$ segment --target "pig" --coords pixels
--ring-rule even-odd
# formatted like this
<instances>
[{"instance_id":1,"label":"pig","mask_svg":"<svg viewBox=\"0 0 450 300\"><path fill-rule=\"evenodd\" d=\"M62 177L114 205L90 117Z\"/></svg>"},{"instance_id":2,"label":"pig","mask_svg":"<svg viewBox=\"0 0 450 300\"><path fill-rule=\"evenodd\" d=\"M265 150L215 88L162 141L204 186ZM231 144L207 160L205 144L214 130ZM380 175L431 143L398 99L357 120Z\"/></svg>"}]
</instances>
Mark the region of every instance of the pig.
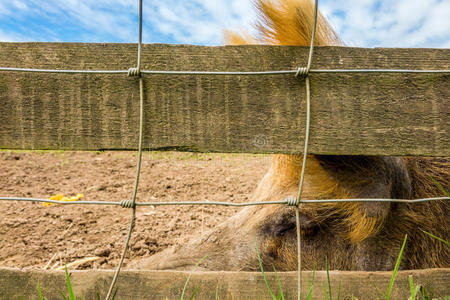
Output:
<instances>
[{"instance_id":1,"label":"pig","mask_svg":"<svg viewBox=\"0 0 450 300\"><path fill-rule=\"evenodd\" d=\"M367 202L303 203L299 204L302 269L324 269L326 258L331 269L348 270L393 270L406 233L408 238L400 268L407 269L450 267L449 247L443 243L426 235L423 230L447 240L450 236L449 211L450 205L448 200L416 203ZM266 270L291 271L297 270L297 240L295 208L285 205L248 206L226 221L202 235L194 236L187 244L174 246L137 263L134 267L139 269L174 270L190 270L205 256L198 270L254 271L260 269L255 245L258 245L263 266ZM407 199L444 196L444 190L450 191L450 158L371 156L346 156L308 155L302 199L384 198ZM311 0L256 0L256 5L261 19L255 24L259 32L256 38L244 33L226 32L225 37L229 44L266 43L280 45L309 45L313 26L314 9ZM277 154L273 155L270 167L253 194L252 201L275 201L297 196L302 164L302 155ZM316 36L316 45L342 45L342 41L319 12Z\"/></svg>"}]
</instances>

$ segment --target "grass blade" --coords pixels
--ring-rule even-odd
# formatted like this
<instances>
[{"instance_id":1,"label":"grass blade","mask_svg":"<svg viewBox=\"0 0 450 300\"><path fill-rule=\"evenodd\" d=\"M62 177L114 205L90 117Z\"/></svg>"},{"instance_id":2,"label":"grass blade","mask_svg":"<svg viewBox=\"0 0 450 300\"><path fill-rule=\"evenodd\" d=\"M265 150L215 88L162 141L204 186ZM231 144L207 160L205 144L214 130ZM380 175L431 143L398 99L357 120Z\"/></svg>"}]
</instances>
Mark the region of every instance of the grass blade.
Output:
<instances>
[{"instance_id":1,"label":"grass blade","mask_svg":"<svg viewBox=\"0 0 450 300\"><path fill-rule=\"evenodd\" d=\"M65 266L66 279L67 283L68 293L69 294L68 296L69 300L76 300L76 298L73 289L70 279L70 277L68 271L67 266Z\"/></svg>"},{"instance_id":2,"label":"grass blade","mask_svg":"<svg viewBox=\"0 0 450 300\"><path fill-rule=\"evenodd\" d=\"M62 291L58 291L60 295L61 295L64 300L69 300L67 298Z\"/></svg>"},{"instance_id":3,"label":"grass blade","mask_svg":"<svg viewBox=\"0 0 450 300\"><path fill-rule=\"evenodd\" d=\"M431 237L440 241L448 246L450 246L450 243L447 241L432 234L428 232L421 229L420 230Z\"/></svg>"},{"instance_id":4,"label":"grass blade","mask_svg":"<svg viewBox=\"0 0 450 300\"><path fill-rule=\"evenodd\" d=\"M314 284L315 278L315 267L313 270L313 274L310 288L309 289L306 299L307 300L312 300L312 292Z\"/></svg>"},{"instance_id":5,"label":"grass blade","mask_svg":"<svg viewBox=\"0 0 450 300\"><path fill-rule=\"evenodd\" d=\"M203 285L201 285L197 287L194 291L192 295L189 299L189 300L193 300L195 296L198 292L202 286Z\"/></svg>"},{"instance_id":6,"label":"grass blade","mask_svg":"<svg viewBox=\"0 0 450 300\"><path fill-rule=\"evenodd\" d=\"M115 298L119 287L116 287L116 288L111 298L111 300L114 300Z\"/></svg>"},{"instance_id":7,"label":"grass blade","mask_svg":"<svg viewBox=\"0 0 450 300\"><path fill-rule=\"evenodd\" d=\"M337 296L337 300L340 300L340 296L341 284L341 280L339 280L338 291Z\"/></svg>"},{"instance_id":8,"label":"grass blade","mask_svg":"<svg viewBox=\"0 0 450 300\"><path fill-rule=\"evenodd\" d=\"M432 177L430 176L431 179L443 193L445 196L450 197L450 193L444 189L442 185Z\"/></svg>"},{"instance_id":9,"label":"grass blade","mask_svg":"<svg viewBox=\"0 0 450 300\"><path fill-rule=\"evenodd\" d=\"M40 300L43 300L43 298L40 286L39 279L37 285L39 297Z\"/></svg>"},{"instance_id":10,"label":"grass blade","mask_svg":"<svg viewBox=\"0 0 450 300\"><path fill-rule=\"evenodd\" d=\"M181 300L183 300L185 292L187 286L191 276L194 271L195 273L195 271L199 265L207 256L205 256L199 260L196 264L192 270L189 274L184 286L183 290L182 291Z\"/></svg>"},{"instance_id":11,"label":"grass blade","mask_svg":"<svg viewBox=\"0 0 450 300\"><path fill-rule=\"evenodd\" d=\"M422 286L421 285L417 285L414 289L414 295L416 296L420 294L418 293L422 290ZM449 300L450 298L444 298L444 300L446 299ZM413 300L415 300L414 298Z\"/></svg>"},{"instance_id":12,"label":"grass blade","mask_svg":"<svg viewBox=\"0 0 450 300\"><path fill-rule=\"evenodd\" d=\"M276 300L277 299L270 288L266 277L265 274L262 264L262 259L261 259L257 243L256 238L255 239L255 245L258 259L261 272L263 276L264 281L269 292L272 298L272 299Z\"/></svg>"},{"instance_id":13,"label":"grass blade","mask_svg":"<svg viewBox=\"0 0 450 300\"><path fill-rule=\"evenodd\" d=\"M277 297L278 299L281 295L281 298L279 299L285 300L282 286L278 276L277 271L274 265L273 267L277 281L277 282L279 289L280 293L278 297Z\"/></svg>"},{"instance_id":14,"label":"grass blade","mask_svg":"<svg viewBox=\"0 0 450 300\"><path fill-rule=\"evenodd\" d=\"M409 275L408 277L410 289L411 296L410 298L411 300L415 300L415 291L413 282L413 278L412 275Z\"/></svg>"},{"instance_id":15,"label":"grass blade","mask_svg":"<svg viewBox=\"0 0 450 300\"><path fill-rule=\"evenodd\" d=\"M407 239L407 234L406 234L398 257L392 274L388 290L386 298L388 300L390 299L390 294L391 294L395 279L396 276L400 265L401 260L406 243Z\"/></svg>"},{"instance_id":16,"label":"grass blade","mask_svg":"<svg viewBox=\"0 0 450 300\"><path fill-rule=\"evenodd\" d=\"M331 285L329 273L329 269L327 257L325 257L326 259L326 270L328 285L329 295L329 299L332 300L331 287Z\"/></svg>"},{"instance_id":17,"label":"grass blade","mask_svg":"<svg viewBox=\"0 0 450 300\"><path fill-rule=\"evenodd\" d=\"M218 297L218 288L219 288L217 283L216 288L216 293L215 300L216 300L220 299Z\"/></svg>"},{"instance_id":18,"label":"grass blade","mask_svg":"<svg viewBox=\"0 0 450 300\"><path fill-rule=\"evenodd\" d=\"M326 285L324 281L323 282L323 288L324 300L327 300L327 298Z\"/></svg>"},{"instance_id":19,"label":"grass blade","mask_svg":"<svg viewBox=\"0 0 450 300\"><path fill-rule=\"evenodd\" d=\"M374 288L375 286L375 288L382 296L382 297L386 299L388 297L383 293L384 292L372 283L371 284Z\"/></svg>"}]
</instances>

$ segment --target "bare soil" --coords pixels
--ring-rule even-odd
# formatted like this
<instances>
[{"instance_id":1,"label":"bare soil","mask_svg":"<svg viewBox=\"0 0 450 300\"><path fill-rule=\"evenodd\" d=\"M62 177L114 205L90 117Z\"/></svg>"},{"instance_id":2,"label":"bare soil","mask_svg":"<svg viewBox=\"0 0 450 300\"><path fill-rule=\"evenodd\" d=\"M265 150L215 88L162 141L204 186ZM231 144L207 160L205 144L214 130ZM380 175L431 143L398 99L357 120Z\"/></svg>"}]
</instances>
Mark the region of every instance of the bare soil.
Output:
<instances>
[{"instance_id":1,"label":"bare soil","mask_svg":"<svg viewBox=\"0 0 450 300\"><path fill-rule=\"evenodd\" d=\"M26 268L55 269L70 263L71 269L111 269L117 265L123 246L129 225L131 210L116 206L94 205L57 205L45 206L41 203L34 202L0 201L0 266ZM81 193L85 196L82 200L115 201L131 199L136 169L137 152L0 151L0 197L15 197L48 198L59 193L69 197ZM269 157L265 155L237 154L207 154L164 152L145 152L143 156L142 169L137 201L229 201L236 202L247 201L268 167ZM216 225L235 213L239 208L212 206L157 206L153 207L138 207L136 223L125 264L151 255ZM80 264L83 259L92 257L92 261Z\"/></svg>"}]
</instances>

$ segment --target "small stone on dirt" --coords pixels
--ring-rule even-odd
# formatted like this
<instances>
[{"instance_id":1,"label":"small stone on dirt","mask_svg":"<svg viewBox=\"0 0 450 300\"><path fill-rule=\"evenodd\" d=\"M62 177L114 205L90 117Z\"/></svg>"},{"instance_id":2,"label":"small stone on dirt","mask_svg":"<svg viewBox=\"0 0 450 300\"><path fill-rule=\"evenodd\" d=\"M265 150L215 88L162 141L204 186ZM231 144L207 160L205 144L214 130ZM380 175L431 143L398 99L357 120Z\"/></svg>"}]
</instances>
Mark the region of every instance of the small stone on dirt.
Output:
<instances>
[{"instance_id":1,"label":"small stone on dirt","mask_svg":"<svg viewBox=\"0 0 450 300\"><path fill-rule=\"evenodd\" d=\"M111 253L111 249L107 248L102 248L104 249L98 249L93 253L97 256L104 257L108 257Z\"/></svg>"}]
</instances>

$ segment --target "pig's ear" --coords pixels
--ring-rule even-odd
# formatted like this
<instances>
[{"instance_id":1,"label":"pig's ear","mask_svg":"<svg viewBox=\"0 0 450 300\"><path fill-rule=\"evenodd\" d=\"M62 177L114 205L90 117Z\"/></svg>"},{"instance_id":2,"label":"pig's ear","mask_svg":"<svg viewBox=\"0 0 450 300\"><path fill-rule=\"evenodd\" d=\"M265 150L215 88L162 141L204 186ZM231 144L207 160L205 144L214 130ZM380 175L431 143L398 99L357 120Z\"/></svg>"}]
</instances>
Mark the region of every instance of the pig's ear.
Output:
<instances>
[{"instance_id":1,"label":"pig's ear","mask_svg":"<svg viewBox=\"0 0 450 300\"><path fill-rule=\"evenodd\" d=\"M412 184L404 159L399 157L383 157L378 169L373 172L377 178L377 180L374 179L368 184L366 193L362 193L358 198L381 198L404 199L409 199L412 195ZM354 242L359 242L379 232L384 226L390 215L391 209L397 205L389 202L362 202L354 213L349 219L352 229L348 237Z\"/></svg>"},{"instance_id":2,"label":"pig's ear","mask_svg":"<svg viewBox=\"0 0 450 300\"><path fill-rule=\"evenodd\" d=\"M347 231L344 236L354 243L359 243L372 236L376 235L385 225L390 208L390 203L386 202L373 202L369 204L371 209L367 209L367 203L347 203L341 211L345 211L346 216L344 219L345 227L347 227ZM368 211L372 211L369 215Z\"/></svg>"},{"instance_id":3,"label":"pig's ear","mask_svg":"<svg viewBox=\"0 0 450 300\"><path fill-rule=\"evenodd\" d=\"M396 157L334 156L317 156L324 170L338 182L338 190L343 195L337 195L338 198L361 198L365 199L388 198L410 198L412 193L411 183L404 159ZM390 215L391 208L396 205L388 202L374 201L376 202L356 202L330 203L327 205L329 210L333 210L339 214L342 218L340 222L341 228L347 228L347 230L342 230L343 237L349 239L354 243L358 243L380 232L384 227Z\"/></svg>"}]
</instances>

